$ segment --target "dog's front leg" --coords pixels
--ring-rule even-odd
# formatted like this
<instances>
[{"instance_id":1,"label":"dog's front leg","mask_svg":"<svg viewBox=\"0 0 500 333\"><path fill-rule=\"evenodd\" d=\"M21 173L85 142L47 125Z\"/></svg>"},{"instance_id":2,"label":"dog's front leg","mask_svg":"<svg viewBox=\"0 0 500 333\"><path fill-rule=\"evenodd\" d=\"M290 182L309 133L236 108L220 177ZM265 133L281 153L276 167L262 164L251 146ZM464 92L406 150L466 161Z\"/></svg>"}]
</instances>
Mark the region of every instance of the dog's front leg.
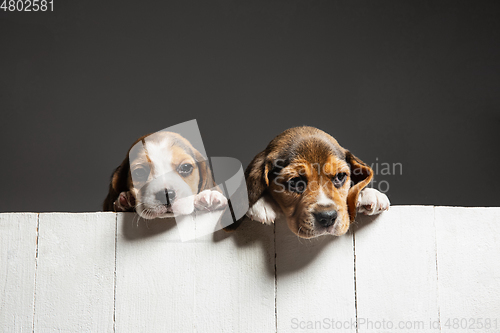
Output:
<instances>
[{"instance_id":1,"label":"dog's front leg","mask_svg":"<svg viewBox=\"0 0 500 333\"><path fill-rule=\"evenodd\" d=\"M119 212L124 212L133 210L135 207L135 199L131 192L127 191L128 192L121 192L117 199L116 200L113 204L114 208L114 211Z\"/></svg>"},{"instance_id":2,"label":"dog's front leg","mask_svg":"<svg viewBox=\"0 0 500 333\"><path fill-rule=\"evenodd\" d=\"M372 215L379 214L383 211L388 210L390 206L390 202L387 196L375 189L371 188L365 188L360 192L357 203L356 207L358 212L367 215Z\"/></svg>"},{"instance_id":3,"label":"dog's front leg","mask_svg":"<svg viewBox=\"0 0 500 333\"><path fill-rule=\"evenodd\" d=\"M213 190L205 190L195 195L194 205L197 210L208 210L208 211L224 209L228 203L227 198L221 193L217 191Z\"/></svg>"}]
</instances>

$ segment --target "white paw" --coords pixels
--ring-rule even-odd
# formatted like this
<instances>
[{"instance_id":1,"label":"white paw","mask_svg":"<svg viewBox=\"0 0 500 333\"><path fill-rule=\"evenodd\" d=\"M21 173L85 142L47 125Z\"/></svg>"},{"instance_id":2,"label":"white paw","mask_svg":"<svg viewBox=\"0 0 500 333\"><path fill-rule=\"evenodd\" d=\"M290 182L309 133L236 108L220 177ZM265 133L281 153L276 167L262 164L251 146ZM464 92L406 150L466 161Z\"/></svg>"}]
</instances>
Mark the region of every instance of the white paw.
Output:
<instances>
[{"instance_id":1,"label":"white paw","mask_svg":"<svg viewBox=\"0 0 500 333\"><path fill-rule=\"evenodd\" d=\"M251 219L266 224L270 224L274 222L278 215L277 208L266 197L262 197L247 211L246 215Z\"/></svg>"},{"instance_id":2,"label":"white paw","mask_svg":"<svg viewBox=\"0 0 500 333\"><path fill-rule=\"evenodd\" d=\"M357 211L366 215L372 215L379 214L383 211L388 210L390 206L390 202L387 196L379 191L372 188L365 188L360 192L357 203Z\"/></svg>"},{"instance_id":3,"label":"white paw","mask_svg":"<svg viewBox=\"0 0 500 333\"><path fill-rule=\"evenodd\" d=\"M135 199L131 192L127 191L128 192L121 192L116 200L113 204L114 204L114 210L117 212L122 212L127 211L134 207L135 205Z\"/></svg>"},{"instance_id":4,"label":"white paw","mask_svg":"<svg viewBox=\"0 0 500 333\"><path fill-rule=\"evenodd\" d=\"M194 205L196 209L201 210L207 210L209 211L222 209L226 207L228 203L227 198L221 193L217 191L209 190L204 190L195 196Z\"/></svg>"}]
</instances>

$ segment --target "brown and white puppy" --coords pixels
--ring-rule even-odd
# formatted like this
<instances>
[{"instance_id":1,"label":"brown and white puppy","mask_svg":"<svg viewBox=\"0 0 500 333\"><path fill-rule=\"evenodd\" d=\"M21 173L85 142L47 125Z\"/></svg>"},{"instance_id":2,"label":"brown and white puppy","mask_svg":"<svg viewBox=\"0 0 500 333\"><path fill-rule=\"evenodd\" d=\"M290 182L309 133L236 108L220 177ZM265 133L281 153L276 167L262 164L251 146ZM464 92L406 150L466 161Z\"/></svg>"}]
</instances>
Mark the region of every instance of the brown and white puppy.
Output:
<instances>
[{"instance_id":1,"label":"brown and white puppy","mask_svg":"<svg viewBox=\"0 0 500 333\"><path fill-rule=\"evenodd\" d=\"M249 198L249 209L246 215L254 220L271 224L279 215L284 215L291 231L303 238L312 238L325 234L344 235L355 218L357 211L370 215L379 213L389 208L390 203L386 195L374 189L365 188L373 178L373 170L347 150L341 147L333 137L316 128L304 126L288 129L272 140L264 151L258 154L246 169L245 175Z\"/></svg>"},{"instance_id":2,"label":"brown and white puppy","mask_svg":"<svg viewBox=\"0 0 500 333\"><path fill-rule=\"evenodd\" d=\"M148 219L172 217L191 214L195 209L204 210L213 210L225 208L227 204L227 200L216 185L214 181L207 161L191 144L188 140L176 133L164 131L160 131L140 138L133 144L124 160L112 175L108 194L103 205L103 211L135 211L143 218Z\"/></svg>"}]
</instances>

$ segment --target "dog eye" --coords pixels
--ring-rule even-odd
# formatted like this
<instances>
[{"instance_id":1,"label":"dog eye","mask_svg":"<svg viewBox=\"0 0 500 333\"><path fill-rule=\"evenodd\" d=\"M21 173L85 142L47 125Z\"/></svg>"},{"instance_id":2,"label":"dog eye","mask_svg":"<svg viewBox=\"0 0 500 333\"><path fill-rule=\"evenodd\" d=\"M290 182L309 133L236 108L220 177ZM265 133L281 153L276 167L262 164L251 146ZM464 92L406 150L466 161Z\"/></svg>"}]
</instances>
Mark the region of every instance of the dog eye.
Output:
<instances>
[{"instance_id":1,"label":"dog eye","mask_svg":"<svg viewBox=\"0 0 500 333\"><path fill-rule=\"evenodd\" d=\"M339 173L335 175L335 176L332 180L333 183L335 187L339 188L340 187L344 184L347 174L346 176L346 173Z\"/></svg>"},{"instance_id":2,"label":"dog eye","mask_svg":"<svg viewBox=\"0 0 500 333\"><path fill-rule=\"evenodd\" d=\"M178 168L178 171L181 175L186 176L190 174L193 170L193 165L187 163L183 163L185 164L181 164Z\"/></svg>"},{"instance_id":3,"label":"dog eye","mask_svg":"<svg viewBox=\"0 0 500 333\"><path fill-rule=\"evenodd\" d=\"M149 171L144 168L141 167L134 170L132 173L133 180L138 181L143 181L147 179L149 175Z\"/></svg>"},{"instance_id":4,"label":"dog eye","mask_svg":"<svg viewBox=\"0 0 500 333\"><path fill-rule=\"evenodd\" d=\"M298 193L303 193L305 190L307 185L305 180L304 180L300 177L296 177L291 179L286 183L288 183L288 187L289 191L295 192Z\"/></svg>"}]
</instances>

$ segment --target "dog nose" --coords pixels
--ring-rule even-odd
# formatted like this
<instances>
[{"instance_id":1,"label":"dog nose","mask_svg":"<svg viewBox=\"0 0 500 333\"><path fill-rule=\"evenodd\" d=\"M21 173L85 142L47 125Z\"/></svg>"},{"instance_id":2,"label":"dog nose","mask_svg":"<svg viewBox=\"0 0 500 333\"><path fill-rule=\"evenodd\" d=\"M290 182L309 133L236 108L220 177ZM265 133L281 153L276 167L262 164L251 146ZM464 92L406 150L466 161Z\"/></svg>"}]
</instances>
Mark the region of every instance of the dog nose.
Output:
<instances>
[{"instance_id":1,"label":"dog nose","mask_svg":"<svg viewBox=\"0 0 500 333\"><path fill-rule=\"evenodd\" d=\"M326 227L333 225L337 217L337 211L333 210L329 211L324 211L312 214L314 215L315 219L321 226Z\"/></svg>"},{"instance_id":2,"label":"dog nose","mask_svg":"<svg viewBox=\"0 0 500 333\"><path fill-rule=\"evenodd\" d=\"M167 205L171 205L171 204L174 200L176 196L176 192L172 189L166 189L163 191L157 192L156 195L156 199L163 203L165 203L165 199Z\"/></svg>"}]
</instances>

